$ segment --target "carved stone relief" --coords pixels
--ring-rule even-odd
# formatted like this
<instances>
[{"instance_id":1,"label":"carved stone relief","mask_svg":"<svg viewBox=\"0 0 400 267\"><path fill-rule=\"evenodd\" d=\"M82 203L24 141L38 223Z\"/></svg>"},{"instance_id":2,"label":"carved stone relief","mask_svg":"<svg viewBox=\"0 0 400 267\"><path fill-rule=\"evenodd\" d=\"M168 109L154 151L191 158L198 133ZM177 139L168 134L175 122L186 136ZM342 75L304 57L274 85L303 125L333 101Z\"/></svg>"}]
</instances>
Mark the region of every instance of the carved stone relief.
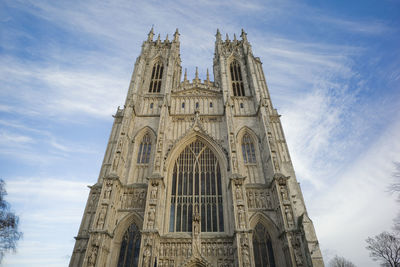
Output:
<instances>
[{"instance_id":1,"label":"carved stone relief","mask_svg":"<svg viewBox=\"0 0 400 267\"><path fill-rule=\"evenodd\" d=\"M251 189L247 188L246 190L247 196L247 200L248 208L251 209L273 209L272 199L269 190L265 189Z\"/></svg>"},{"instance_id":2,"label":"carved stone relief","mask_svg":"<svg viewBox=\"0 0 400 267\"><path fill-rule=\"evenodd\" d=\"M144 209L146 197L146 189L140 188L128 188L130 189L126 189L124 193L123 192L121 208L124 209Z\"/></svg>"}]
</instances>

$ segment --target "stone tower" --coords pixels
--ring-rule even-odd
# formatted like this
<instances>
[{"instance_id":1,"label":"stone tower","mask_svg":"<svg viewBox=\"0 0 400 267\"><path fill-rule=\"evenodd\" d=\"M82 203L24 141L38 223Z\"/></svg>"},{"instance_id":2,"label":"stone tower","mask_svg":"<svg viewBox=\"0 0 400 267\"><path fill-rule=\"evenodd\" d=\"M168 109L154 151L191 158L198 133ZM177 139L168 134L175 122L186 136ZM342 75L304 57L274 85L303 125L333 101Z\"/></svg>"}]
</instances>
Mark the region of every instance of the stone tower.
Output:
<instances>
[{"instance_id":1,"label":"stone tower","mask_svg":"<svg viewBox=\"0 0 400 267\"><path fill-rule=\"evenodd\" d=\"M307 214L300 187L296 179L278 113L273 107L268 90L260 59L254 56L246 34L243 29L239 38L222 40L220 33L217 29L213 65L214 81L210 80L208 73L205 81L200 80L197 71L194 79L189 81L185 72L183 82L178 29L171 39L160 40L160 34L155 41L152 28L136 62L123 110L118 107L97 184L90 187L90 192L69 266L232 266L254 267L259 266L281 267L298 266L324 266L313 224Z\"/></svg>"}]
</instances>

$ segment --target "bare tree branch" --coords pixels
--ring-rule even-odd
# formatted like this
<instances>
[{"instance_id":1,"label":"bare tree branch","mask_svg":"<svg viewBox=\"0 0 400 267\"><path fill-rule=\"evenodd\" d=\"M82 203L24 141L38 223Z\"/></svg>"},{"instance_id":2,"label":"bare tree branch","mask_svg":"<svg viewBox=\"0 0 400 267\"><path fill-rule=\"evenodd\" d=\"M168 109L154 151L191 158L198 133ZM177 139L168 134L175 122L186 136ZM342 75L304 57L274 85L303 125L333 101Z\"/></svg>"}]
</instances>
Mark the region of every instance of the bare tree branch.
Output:
<instances>
[{"instance_id":1,"label":"bare tree branch","mask_svg":"<svg viewBox=\"0 0 400 267\"><path fill-rule=\"evenodd\" d=\"M352 263L352 262L348 260L343 257L336 255L329 263L329 267L356 267L356 265Z\"/></svg>"},{"instance_id":2,"label":"bare tree branch","mask_svg":"<svg viewBox=\"0 0 400 267\"><path fill-rule=\"evenodd\" d=\"M383 232L378 235L372 238L368 237L366 241L369 244L366 248L370 251L370 255L374 261L380 261L382 266L400 267L400 238L393 234L387 232Z\"/></svg>"}]
</instances>

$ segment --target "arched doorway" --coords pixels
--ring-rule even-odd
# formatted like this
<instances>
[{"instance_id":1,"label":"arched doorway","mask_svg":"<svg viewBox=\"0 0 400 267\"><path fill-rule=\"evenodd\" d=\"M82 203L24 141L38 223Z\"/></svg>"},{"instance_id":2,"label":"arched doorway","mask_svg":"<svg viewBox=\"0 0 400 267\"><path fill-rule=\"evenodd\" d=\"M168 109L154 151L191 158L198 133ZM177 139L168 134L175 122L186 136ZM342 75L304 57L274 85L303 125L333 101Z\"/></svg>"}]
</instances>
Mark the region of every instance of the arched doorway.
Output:
<instances>
[{"instance_id":1,"label":"arched doorway","mask_svg":"<svg viewBox=\"0 0 400 267\"><path fill-rule=\"evenodd\" d=\"M138 265L139 256L140 250L141 236L140 232L137 226L133 222L129 227L125 233L122 241L121 246L118 263L117 267L137 267Z\"/></svg>"},{"instance_id":2,"label":"arched doorway","mask_svg":"<svg viewBox=\"0 0 400 267\"><path fill-rule=\"evenodd\" d=\"M272 246L271 238L265 227L260 223L258 223L255 228L253 234L253 247L255 266L275 267L275 261L274 254Z\"/></svg>"}]
</instances>

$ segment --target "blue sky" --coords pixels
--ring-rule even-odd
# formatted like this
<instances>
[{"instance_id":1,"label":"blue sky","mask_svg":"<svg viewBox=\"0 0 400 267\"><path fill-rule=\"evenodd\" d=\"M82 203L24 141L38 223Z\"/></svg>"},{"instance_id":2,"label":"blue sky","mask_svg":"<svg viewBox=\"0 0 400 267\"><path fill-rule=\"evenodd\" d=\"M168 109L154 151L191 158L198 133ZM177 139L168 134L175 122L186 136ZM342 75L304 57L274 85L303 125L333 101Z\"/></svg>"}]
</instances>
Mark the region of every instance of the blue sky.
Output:
<instances>
[{"instance_id":1,"label":"blue sky","mask_svg":"<svg viewBox=\"0 0 400 267\"><path fill-rule=\"evenodd\" d=\"M20 241L17 253L6 255L4 266L67 266L88 194L87 186L96 182L112 123L112 115L119 105L123 105L136 58L152 24L163 40L168 32L170 39L176 28L180 29L182 66L188 69L189 79L194 77L195 67L199 66L200 78L204 79L207 67L211 70L216 28L232 37L243 28L247 31L255 55L261 58L273 102L280 114L298 179L301 184L309 214L313 220L326 262L336 254L346 257L359 266L377 266L368 257L365 239L391 227L398 205L385 188L391 181L394 161L400 161L400 0L328 1L276 0L260 1L127 1L85 1L4 0L0 4L0 176L7 182L8 200L19 217L24 239Z\"/></svg>"}]
</instances>

